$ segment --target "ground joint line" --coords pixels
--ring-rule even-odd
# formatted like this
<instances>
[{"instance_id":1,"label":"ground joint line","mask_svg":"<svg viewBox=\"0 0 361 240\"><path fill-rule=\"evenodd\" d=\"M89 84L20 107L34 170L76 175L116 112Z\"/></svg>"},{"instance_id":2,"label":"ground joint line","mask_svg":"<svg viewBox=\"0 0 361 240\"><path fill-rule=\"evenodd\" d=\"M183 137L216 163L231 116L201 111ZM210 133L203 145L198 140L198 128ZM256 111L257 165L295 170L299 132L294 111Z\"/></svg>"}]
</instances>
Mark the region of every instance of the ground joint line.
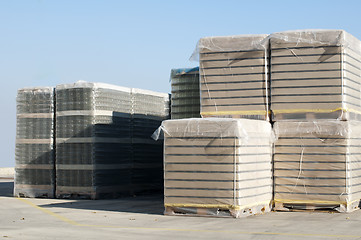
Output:
<instances>
[{"instance_id":1,"label":"ground joint line","mask_svg":"<svg viewBox=\"0 0 361 240\"><path fill-rule=\"evenodd\" d=\"M196 229L183 229L161 228L139 227L126 227L116 226L102 225L82 224L64 217L49 210L41 207L37 205L26 199L18 198L17 199L30 206L43 212L71 225L82 227L113 228L124 229L135 230L137 229L159 231L187 232L192 232L215 233L224 233L233 234L256 235L268 235L291 236L319 237L340 238L361 238L361 235L357 236L358 235L343 235L321 234L294 233L269 232L256 232L236 231L218 230Z\"/></svg>"}]
</instances>

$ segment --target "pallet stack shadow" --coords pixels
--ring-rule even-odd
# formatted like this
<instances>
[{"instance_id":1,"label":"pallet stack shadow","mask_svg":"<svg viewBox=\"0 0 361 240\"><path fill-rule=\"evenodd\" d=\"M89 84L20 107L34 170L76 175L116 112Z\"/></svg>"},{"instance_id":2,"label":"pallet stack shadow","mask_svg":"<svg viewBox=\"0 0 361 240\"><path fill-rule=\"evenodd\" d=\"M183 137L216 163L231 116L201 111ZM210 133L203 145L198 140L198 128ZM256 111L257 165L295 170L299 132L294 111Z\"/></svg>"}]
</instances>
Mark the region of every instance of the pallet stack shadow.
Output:
<instances>
[{"instance_id":1,"label":"pallet stack shadow","mask_svg":"<svg viewBox=\"0 0 361 240\"><path fill-rule=\"evenodd\" d=\"M163 189L163 143L160 141L154 141L151 137L153 133L161 124L163 120L169 119L169 96L168 94L133 88L131 93L132 101L132 161L133 165L132 172L132 191L136 193L160 191Z\"/></svg>"},{"instance_id":2,"label":"pallet stack shadow","mask_svg":"<svg viewBox=\"0 0 361 240\"><path fill-rule=\"evenodd\" d=\"M56 194L57 198L89 198L93 199L119 196L131 192L132 155L131 136L131 89L105 84L81 82L71 84L65 84L56 86L56 173L57 179Z\"/></svg>"},{"instance_id":3,"label":"pallet stack shadow","mask_svg":"<svg viewBox=\"0 0 361 240\"><path fill-rule=\"evenodd\" d=\"M270 123L265 121L244 119L210 118L194 119L168 120L163 122L162 127L164 134L165 149L164 158L164 172L165 180L164 195L165 215L187 215L224 217L226 216L239 217L269 212L272 198L272 131Z\"/></svg>"},{"instance_id":4,"label":"pallet stack shadow","mask_svg":"<svg viewBox=\"0 0 361 240\"><path fill-rule=\"evenodd\" d=\"M17 95L17 114L16 137L15 160L15 173L14 196L19 197L45 197L50 198L54 197L55 183L54 160L55 160L53 139L54 135L54 89L45 87L43 88L29 88L19 89Z\"/></svg>"},{"instance_id":5,"label":"pallet stack shadow","mask_svg":"<svg viewBox=\"0 0 361 240\"><path fill-rule=\"evenodd\" d=\"M271 108L273 113L274 127L279 139L275 142L274 167L274 198L276 210L329 208L342 212L349 212L357 208L360 200L361 170L361 153L360 130L361 122L356 120L360 119L361 53L361 42L343 30L303 30L298 31L275 33L270 36L271 50Z\"/></svg>"},{"instance_id":6,"label":"pallet stack shadow","mask_svg":"<svg viewBox=\"0 0 361 240\"><path fill-rule=\"evenodd\" d=\"M172 91L171 98L171 119L196 118L200 118L200 98L199 75L199 67L194 68L172 69L170 78Z\"/></svg>"},{"instance_id":7,"label":"pallet stack shadow","mask_svg":"<svg viewBox=\"0 0 361 240\"><path fill-rule=\"evenodd\" d=\"M195 53L199 53L201 117L217 117L246 118L264 120L269 120L269 87L268 64L268 44L267 35L241 35L237 36L213 37L208 37L200 39Z\"/></svg>"}]
</instances>

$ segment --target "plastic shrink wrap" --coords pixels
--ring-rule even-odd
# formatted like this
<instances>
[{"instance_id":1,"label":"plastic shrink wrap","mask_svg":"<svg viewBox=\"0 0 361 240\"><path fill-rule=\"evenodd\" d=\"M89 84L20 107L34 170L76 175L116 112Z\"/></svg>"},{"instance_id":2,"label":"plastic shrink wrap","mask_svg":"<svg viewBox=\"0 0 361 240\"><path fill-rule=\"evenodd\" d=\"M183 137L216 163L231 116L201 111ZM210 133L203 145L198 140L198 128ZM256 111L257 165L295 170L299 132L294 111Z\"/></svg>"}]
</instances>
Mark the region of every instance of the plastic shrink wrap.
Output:
<instances>
[{"instance_id":1,"label":"plastic shrink wrap","mask_svg":"<svg viewBox=\"0 0 361 240\"><path fill-rule=\"evenodd\" d=\"M274 165L274 198L276 210L325 208L334 209L340 212L350 212L358 207L361 196L361 124L357 121L335 121L293 122L276 122L274 126L275 133L278 138L275 144Z\"/></svg>"},{"instance_id":2,"label":"plastic shrink wrap","mask_svg":"<svg viewBox=\"0 0 361 240\"><path fill-rule=\"evenodd\" d=\"M269 94L268 59L268 42L267 35L237 35L235 36L213 37L206 37L199 40L196 50L192 55L196 58L199 54L201 113L202 117L220 117L247 118L265 120L269 120Z\"/></svg>"},{"instance_id":3,"label":"plastic shrink wrap","mask_svg":"<svg viewBox=\"0 0 361 240\"><path fill-rule=\"evenodd\" d=\"M270 56L271 68L271 106L274 121L287 120L300 120L305 119L310 120L321 119L360 120L361 107L360 103L361 75L361 42L350 34L342 30L300 30L275 33L270 35L271 57Z\"/></svg>"},{"instance_id":4,"label":"plastic shrink wrap","mask_svg":"<svg viewBox=\"0 0 361 240\"><path fill-rule=\"evenodd\" d=\"M195 119L170 120L162 122L162 128L164 135L164 178L164 196L165 214L174 215L180 215L215 216L219 217L226 216L240 217L269 211L272 198L272 134L271 125L265 121L241 119L213 118Z\"/></svg>"},{"instance_id":5,"label":"plastic shrink wrap","mask_svg":"<svg viewBox=\"0 0 361 240\"><path fill-rule=\"evenodd\" d=\"M41 87L37 88L27 88L19 89L17 95L17 115L16 136L15 159L15 173L14 196L19 197L45 197L50 198L54 197L55 182L54 162L55 158L54 153L54 144L53 140L54 132L54 89L50 87Z\"/></svg>"},{"instance_id":6,"label":"plastic shrink wrap","mask_svg":"<svg viewBox=\"0 0 361 240\"><path fill-rule=\"evenodd\" d=\"M131 114L132 110L131 89L100 83L79 82L72 84L65 84L56 86L56 173L57 177L56 196L60 198L89 198L93 199L111 197L127 194L131 191L132 155L131 132Z\"/></svg>"},{"instance_id":7,"label":"plastic shrink wrap","mask_svg":"<svg viewBox=\"0 0 361 240\"><path fill-rule=\"evenodd\" d=\"M172 69L170 78L171 80L172 93L171 98L171 119L197 118L200 118L200 97L199 74L199 67L194 68L188 68Z\"/></svg>"}]
</instances>

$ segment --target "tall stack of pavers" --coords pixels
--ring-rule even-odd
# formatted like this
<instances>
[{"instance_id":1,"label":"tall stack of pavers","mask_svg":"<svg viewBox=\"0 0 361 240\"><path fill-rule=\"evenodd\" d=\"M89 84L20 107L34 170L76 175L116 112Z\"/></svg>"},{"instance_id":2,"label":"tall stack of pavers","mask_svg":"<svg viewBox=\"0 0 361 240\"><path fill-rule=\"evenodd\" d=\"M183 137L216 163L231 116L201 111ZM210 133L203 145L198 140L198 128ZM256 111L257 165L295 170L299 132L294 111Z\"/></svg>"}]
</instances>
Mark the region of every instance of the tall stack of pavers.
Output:
<instances>
[{"instance_id":1,"label":"tall stack of pavers","mask_svg":"<svg viewBox=\"0 0 361 240\"><path fill-rule=\"evenodd\" d=\"M361 106L361 42L351 35L341 30L316 30L312 31L294 31L275 33L270 36L271 86L271 108L273 113L274 127L278 139L275 144L274 163L274 198L276 210L329 208L342 212L350 212L358 207L361 196L361 124L360 120Z\"/></svg>"},{"instance_id":2,"label":"tall stack of pavers","mask_svg":"<svg viewBox=\"0 0 361 240\"><path fill-rule=\"evenodd\" d=\"M169 96L168 94L139 89L132 88L132 113L131 117L132 121L131 127L132 137L132 160L133 164L132 169L132 189L133 193L150 192L156 191L161 192L163 188L163 164L162 160L163 156L163 143L160 141L155 141L151 137L154 131L160 126L162 121L169 118Z\"/></svg>"},{"instance_id":3,"label":"tall stack of pavers","mask_svg":"<svg viewBox=\"0 0 361 240\"><path fill-rule=\"evenodd\" d=\"M80 81L73 84L63 84L57 86L55 92L53 88L36 88L22 89L18 91L17 103L16 172L14 195L23 197L89 198L94 199L114 197L152 191L160 191L163 185L162 170L162 161L163 149L162 144L151 139L151 133L160 126L162 120L169 119L169 94L160 93L137 89L126 88L107 84Z\"/></svg>"},{"instance_id":4,"label":"tall stack of pavers","mask_svg":"<svg viewBox=\"0 0 361 240\"><path fill-rule=\"evenodd\" d=\"M165 180L164 195L165 214L172 215L223 216L241 217L270 211L272 198L272 146L273 138L269 115L268 45L266 35L250 35L248 36L213 37L202 38L198 43L200 88L200 114L203 118L189 118L163 121L162 126L164 134L164 172ZM172 93L177 90L176 86L172 85Z\"/></svg>"},{"instance_id":5,"label":"tall stack of pavers","mask_svg":"<svg viewBox=\"0 0 361 240\"><path fill-rule=\"evenodd\" d=\"M54 166L55 162L54 145L54 115L55 111L54 100L54 89L50 87L38 87L36 88L27 88L19 89L17 95L17 115L16 136L15 159L15 173L14 196L21 197L46 197L50 198L54 197L55 185L55 175Z\"/></svg>"},{"instance_id":6,"label":"tall stack of pavers","mask_svg":"<svg viewBox=\"0 0 361 240\"><path fill-rule=\"evenodd\" d=\"M131 122L132 103L131 98L131 89L100 83L77 82L73 84L64 84L56 86L56 171L57 181L56 194L57 198L85 197L94 199L120 195L131 190L132 165Z\"/></svg>"},{"instance_id":7,"label":"tall stack of pavers","mask_svg":"<svg viewBox=\"0 0 361 240\"><path fill-rule=\"evenodd\" d=\"M200 118L200 101L199 70L199 66L194 68L184 68L172 69L170 77L172 91L171 92L171 119L196 118Z\"/></svg>"}]
</instances>

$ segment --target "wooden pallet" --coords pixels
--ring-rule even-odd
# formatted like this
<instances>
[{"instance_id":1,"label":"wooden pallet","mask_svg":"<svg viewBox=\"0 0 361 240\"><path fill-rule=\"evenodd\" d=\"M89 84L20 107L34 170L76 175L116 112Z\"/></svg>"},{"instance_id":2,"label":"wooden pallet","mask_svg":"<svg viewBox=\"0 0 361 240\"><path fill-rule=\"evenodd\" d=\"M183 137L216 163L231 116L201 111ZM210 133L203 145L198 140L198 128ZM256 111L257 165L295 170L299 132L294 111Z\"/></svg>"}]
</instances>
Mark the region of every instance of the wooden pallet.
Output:
<instances>
[{"instance_id":1,"label":"wooden pallet","mask_svg":"<svg viewBox=\"0 0 361 240\"><path fill-rule=\"evenodd\" d=\"M263 205L258 205L250 207L240 208L235 209L219 208L196 207L180 207L166 206L163 214L173 216L185 216L208 217L219 217L230 218L228 217L239 218L254 215L264 214L262 213L270 212L271 208L269 204L261 204Z\"/></svg>"},{"instance_id":2,"label":"wooden pallet","mask_svg":"<svg viewBox=\"0 0 361 240\"><path fill-rule=\"evenodd\" d=\"M333 204L327 203L323 204L309 203L305 202L305 203L298 202L298 203L276 202L275 201L273 210L276 211L317 211L338 212L351 212L356 210L359 209L360 204L360 200L356 201L354 201L349 203L343 204Z\"/></svg>"},{"instance_id":3,"label":"wooden pallet","mask_svg":"<svg viewBox=\"0 0 361 240\"><path fill-rule=\"evenodd\" d=\"M14 195L15 197L24 198L54 198L54 186L52 185L29 185L19 184L15 184L14 187Z\"/></svg>"}]
</instances>

